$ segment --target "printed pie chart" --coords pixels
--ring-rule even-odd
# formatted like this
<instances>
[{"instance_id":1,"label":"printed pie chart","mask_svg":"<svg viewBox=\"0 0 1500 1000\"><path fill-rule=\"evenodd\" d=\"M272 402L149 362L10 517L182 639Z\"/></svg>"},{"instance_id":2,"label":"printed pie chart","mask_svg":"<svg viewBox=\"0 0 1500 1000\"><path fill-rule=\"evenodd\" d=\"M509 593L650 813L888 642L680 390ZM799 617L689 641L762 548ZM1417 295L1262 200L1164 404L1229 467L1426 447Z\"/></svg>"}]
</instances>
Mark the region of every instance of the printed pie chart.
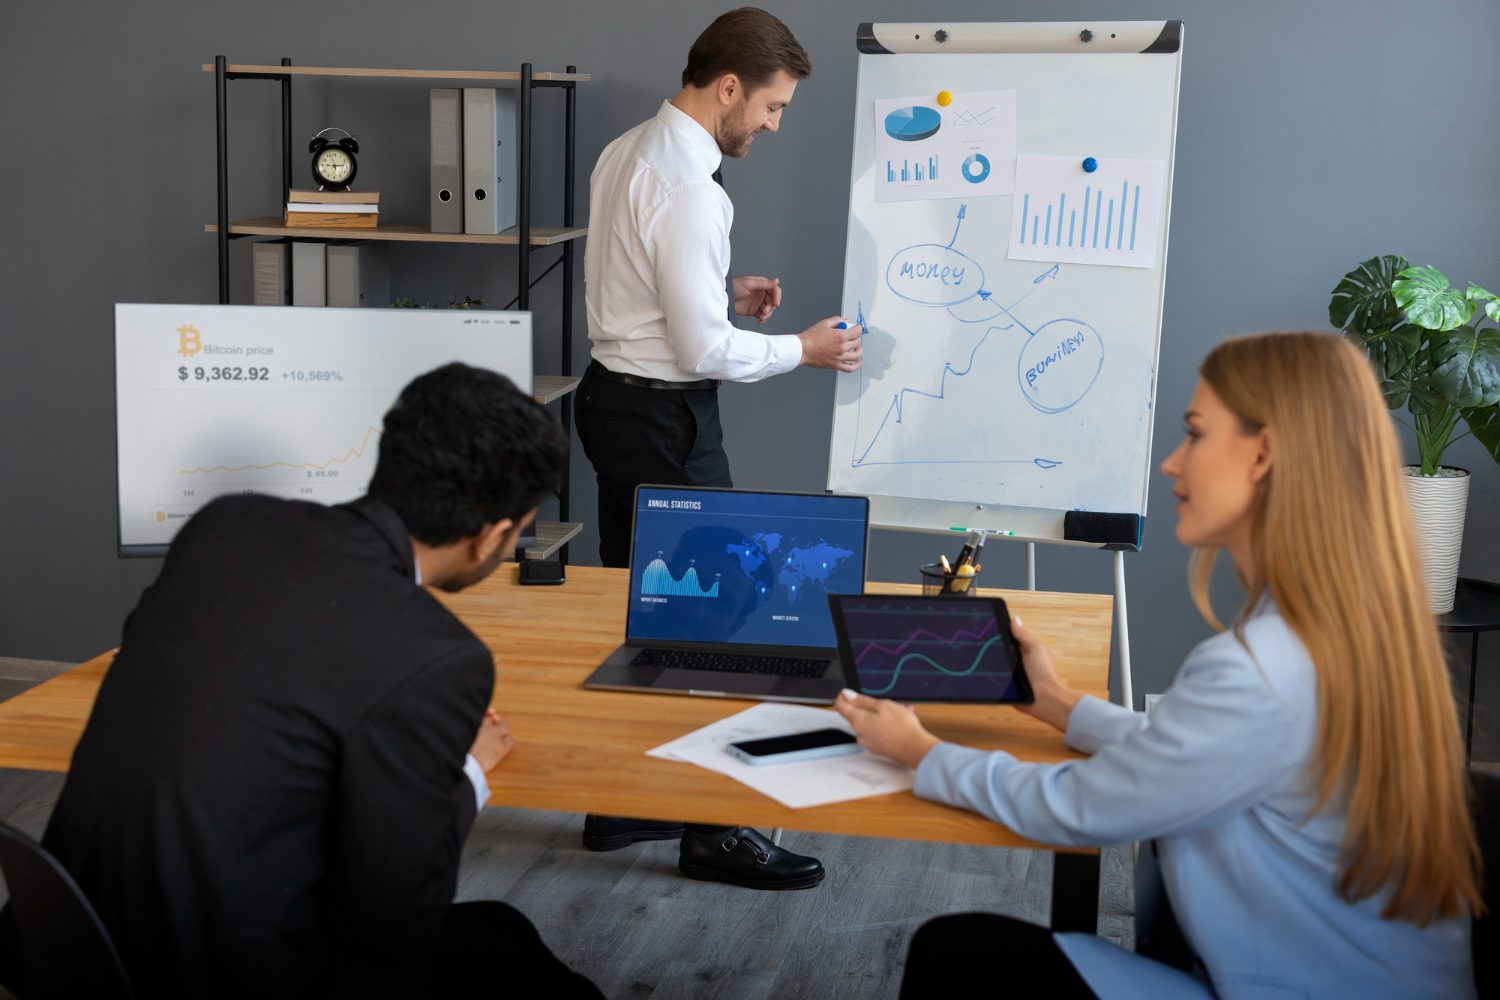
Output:
<instances>
[{"instance_id":1,"label":"printed pie chart","mask_svg":"<svg viewBox=\"0 0 1500 1000\"><path fill-rule=\"evenodd\" d=\"M990 161L983 153L973 153L964 160L962 166L962 174L966 181L977 184L983 182L990 174Z\"/></svg>"},{"instance_id":2,"label":"printed pie chart","mask_svg":"<svg viewBox=\"0 0 1500 1000\"><path fill-rule=\"evenodd\" d=\"M936 134L941 127L941 117L935 109L923 106L914 106L897 109L887 114L884 124L887 135L898 141L912 142L924 140Z\"/></svg>"}]
</instances>

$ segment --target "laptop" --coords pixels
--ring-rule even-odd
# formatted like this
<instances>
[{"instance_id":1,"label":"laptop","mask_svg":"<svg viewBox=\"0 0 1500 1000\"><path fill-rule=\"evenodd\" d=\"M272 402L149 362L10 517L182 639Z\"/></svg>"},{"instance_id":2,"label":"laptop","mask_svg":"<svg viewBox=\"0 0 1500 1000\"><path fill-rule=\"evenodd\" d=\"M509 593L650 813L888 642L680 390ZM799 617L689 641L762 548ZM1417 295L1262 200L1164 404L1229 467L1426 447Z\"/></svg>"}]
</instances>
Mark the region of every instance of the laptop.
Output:
<instances>
[{"instance_id":1,"label":"laptop","mask_svg":"<svg viewBox=\"0 0 1500 1000\"><path fill-rule=\"evenodd\" d=\"M869 517L868 498L857 496L641 485L636 491L625 641L584 683L589 688L821 704L833 702L844 682L828 600L829 593L863 593Z\"/></svg>"}]
</instances>

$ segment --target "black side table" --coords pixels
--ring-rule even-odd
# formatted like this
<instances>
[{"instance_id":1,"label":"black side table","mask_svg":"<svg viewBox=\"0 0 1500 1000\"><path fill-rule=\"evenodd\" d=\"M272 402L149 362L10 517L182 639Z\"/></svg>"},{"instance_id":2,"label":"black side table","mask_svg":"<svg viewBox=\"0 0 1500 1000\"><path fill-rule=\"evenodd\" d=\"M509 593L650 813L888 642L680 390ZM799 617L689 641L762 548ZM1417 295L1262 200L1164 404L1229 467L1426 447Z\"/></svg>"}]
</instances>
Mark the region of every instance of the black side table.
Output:
<instances>
[{"instance_id":1,"label":"black side table","mask_svg":"<svg viewBox=\"0 0 1500 1000\"><path fill-rule=\"evenodd\" d=\"M1466 763L1471 759L1474 703L1480 633L1500 629L1500 584L1475 579L1459 578L1457 585L1453 610L1439 618L1439 631L1454 633L1469 633L1471 637L1470 677L1466 733Z\"/></svg>"}]
</instances>

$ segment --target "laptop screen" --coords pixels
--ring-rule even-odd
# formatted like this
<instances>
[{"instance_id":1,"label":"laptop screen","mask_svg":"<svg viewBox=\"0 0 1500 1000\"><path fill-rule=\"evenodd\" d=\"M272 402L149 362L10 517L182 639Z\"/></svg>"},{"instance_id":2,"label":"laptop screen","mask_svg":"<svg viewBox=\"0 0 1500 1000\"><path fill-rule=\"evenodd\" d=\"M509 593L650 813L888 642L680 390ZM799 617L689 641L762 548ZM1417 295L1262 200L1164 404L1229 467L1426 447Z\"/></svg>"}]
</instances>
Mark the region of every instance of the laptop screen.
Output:
<instances>
[{"instance_id":1,"label":"laptop screen","mask_svg":"<svg viewBox=\"0 0 1500 1000\"><path fill-rule=\"evenodd\" d=\"M642 486L636 494L627 635L631 639L834 648L836 643L826 594L863 592L869 503L865 497Z\"/></svg>"}]
</instances>

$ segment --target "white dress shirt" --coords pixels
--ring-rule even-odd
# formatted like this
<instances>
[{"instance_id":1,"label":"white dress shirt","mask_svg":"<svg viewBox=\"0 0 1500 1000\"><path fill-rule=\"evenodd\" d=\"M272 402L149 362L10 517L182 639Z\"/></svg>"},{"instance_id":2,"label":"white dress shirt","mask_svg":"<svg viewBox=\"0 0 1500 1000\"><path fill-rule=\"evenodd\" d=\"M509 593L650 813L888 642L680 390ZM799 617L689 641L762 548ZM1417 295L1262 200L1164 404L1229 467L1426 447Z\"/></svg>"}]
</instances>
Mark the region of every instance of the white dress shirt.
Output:
<instances>
[{"instance_id":1,"label":"white dress shirt","mask_svg":"<svg viewBox=\"0 0 1500 1000\"><path fill-rule=\"evenodd\" d=\"M729 320L727 290L733 205L721 186L711 178L722 162L718 144L704 127L666 100L656 116L617 138L603 151L591 177L591 207L585 261L586 306L593 358L612 371L668 381L692 381L708 378L751 382L789 371L801 363L801 341L794 335L768 336L736 328Z\"/></svg>"},{"instance_id":2,"label":"white dress shirt","mask_svg":"<svg viewBox=\"0 0 1500 1000\"><path fill-rule=\"evenodd\" d=\"M490 796L490 790L485 772L477 760L472 754L466 753L463 767L463 771L473 787L476 800L476 810L481 811L485 807ZM422 582L420 563L414 559L414 580L420 586Z\"/></svg>"}]
</instances>

